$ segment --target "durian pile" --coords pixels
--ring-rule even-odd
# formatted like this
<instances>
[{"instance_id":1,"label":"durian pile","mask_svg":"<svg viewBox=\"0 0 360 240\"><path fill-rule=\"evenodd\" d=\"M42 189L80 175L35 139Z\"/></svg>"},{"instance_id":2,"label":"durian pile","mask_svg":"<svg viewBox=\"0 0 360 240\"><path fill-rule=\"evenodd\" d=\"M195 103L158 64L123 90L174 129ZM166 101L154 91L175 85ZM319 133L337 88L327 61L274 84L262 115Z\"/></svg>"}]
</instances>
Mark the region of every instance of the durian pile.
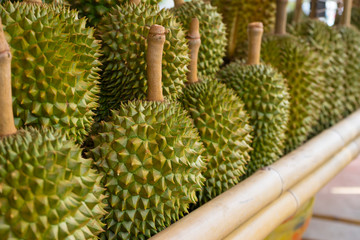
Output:
<instances>
[{"instance_id":1,"label":"durian pile","mask_svg":"<svg viewBox=\"0 0 360 240\"><path fill-rule=\"evenodd\" d=\"M331 27L316 19L303 18L299 22L287 26L286 13L287 0L236 0L192 1L174 0L176 6L171 9L160 9L158 0L0 0L0 240L67 239L148 239L195 209L206 203L303 144L308 139L336 123L360 107L360 31L349 23L351 18L357 24L356 8L351 11L351 0L345 1L343 15L339 25Z\"/></svg>"}]
</instances>

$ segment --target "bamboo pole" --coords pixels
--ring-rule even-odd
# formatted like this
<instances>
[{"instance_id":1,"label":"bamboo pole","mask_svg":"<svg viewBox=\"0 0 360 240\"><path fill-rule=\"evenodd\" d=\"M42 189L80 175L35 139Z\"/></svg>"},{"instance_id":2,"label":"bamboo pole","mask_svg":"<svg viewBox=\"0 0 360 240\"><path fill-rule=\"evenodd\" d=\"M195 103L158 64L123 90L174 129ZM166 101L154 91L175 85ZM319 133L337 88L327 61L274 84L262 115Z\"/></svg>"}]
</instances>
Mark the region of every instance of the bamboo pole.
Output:
<instances>
[{"instance_id":1,"label":"bamboo pole","mask_svg":"<svg viewBox=\"0 0 360 240\"><path fill-rule=\"evenodd\" d=\"M10 48L5 38L3 27L1 19L0 20L0 138L8 135L15 134L17 130L15 126L13 113L12 102L11 74L11 65L12 55L10 51Z\"/></svg>"},{"instance_id":2,"label":"bamboo pole","mask_svg":"<svg viewBox=\"0 0 360 240\"><path fill-rule=\"evenodd\" d=\"M302 0L296 0L296 4L294 14L293 22L294 24L298 24L300 22L302 14Z\"/></svg>"},{"instance_id":3,"label":"bamboo pole","mask_svg":"<svg viewBox=\"0 0 360 240\"><path fill-rule=\"evenodd\" d=\"M261 44L263 32L263 24L260 22L253 22L248 25L248 37L249 41L248 56L247 64L250 65L256 65L260 64L260 60Z\"/></svg>"},{"instance_id":4,"label":"bamboo pole","mask_svg":"<svg viewBox=\"0 0 360 240\"><path fill-rule=\"evenodd\" d=\"M342 26L344 26L349 27L351 24L351 14L352 4L352 0L344 0L344 10L341 18L341 22L340 22Z\"/></svg>"},{"instance_id":5,"label":"bamboo pole","mask_svg":"<svg viewBox=\"0 0 360 240\"><path fill-rule=\"evenodd\" d=\"M158 25L152 25L147 38L148 46L146 58L147 66L147 74L148 84L147 101L158 101L162 102L164 99L162 89L162 61L163 49L165 41L165 27Z\"/></svg>"},{"instance_id":6,"label":"bamboo pole","mask_svg":"<svg viewBox=\"0 0 360 240\"><path fill-rule=\"evenodd\" d=\"M286 34L287 13L286 9L288 1L289 0L277 0L276 18L275 33L275 34L280 35L282 35Z\"/></svg>"},{"instance_id":7,"label":"bamboo pole","mask_svg":"<svg viewBox=\"0 0 360 240\"><path fill-rule=\"evenodd\" d=\"M360 154L360 138L358 138L353 142L345 147L329 161L314 172L287 191L278 199L270 205L261 210L259 213L254 216L224 239L227 240L241 240L245 239L258 240L262 240L267 236L278 226L284 221L290 217L305 203L313 196L345 167ZM261 226L261 231L259 231L259 226Z\"/></svg>"},{"instance_id":8,"label":"bamboo pole","mask_svg":"<svg viewBox=\"0 0 360 240\"><path fill-rule=\"evenodd\" d=\"M197 70L198 56L199 50L201 43L200 35L199 30L199 22L197 18L192 18L187 38L189 39L190 60L191 59L189 67L189 72L187 73L187 77L188 81L190 84L198 82L198 68Z\"/></svg>"},{"instance_id":9,"label":"bamboo pole","mask_svg":"<svg viewBox=\"0 0 360 240\"><path fill-rule=\"evenodd\" d=\"M235 186L178 221L163 231L152 237L153 240L178 240L182 239L193 240L202 239L213 240L222 239L232 232L267 205L278 198L284 192L307 176L316 169L323 164L360 135L360 109L331 128L323 132L308 142L291 153L285 156L270 166L260 170L244 181Z\"/></svg>"}]
</instances>

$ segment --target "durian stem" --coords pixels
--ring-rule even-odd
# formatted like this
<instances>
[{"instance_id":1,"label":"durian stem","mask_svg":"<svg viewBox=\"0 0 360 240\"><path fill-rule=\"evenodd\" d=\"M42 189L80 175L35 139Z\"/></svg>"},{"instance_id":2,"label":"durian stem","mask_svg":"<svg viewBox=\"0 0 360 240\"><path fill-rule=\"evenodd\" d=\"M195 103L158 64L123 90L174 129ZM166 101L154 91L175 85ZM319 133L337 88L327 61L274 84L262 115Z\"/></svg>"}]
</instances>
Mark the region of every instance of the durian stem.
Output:
<instances>
[{"instance_id":1,"label":"durian stem","mask_svg":"<svg viewBox=\"0 0 360 240\"><path fill-rule=\"evenodd\" d=\"M341 25L344 26L350 26L351 24L351 16L352 2L354 1L350 0L344 0L344 9L341 19Z\"/></svg>"},{"instance_id":2,"label":"durian stem","mask_svg":"<svg viewBox=\"0 0 360 240\"><path fill-rule=\"evenodd\" d=\"M148 46L146 59L147 63L147 72L148 84L147 101L158 101L162 102L164 99L162 89L162 61L163 49L165 41L165 27L158 25L151 25L149 33L147 39Z\"/></svg>"},{"instance_id":3,"label":"durian stem","mask_svg":"<svg viewBox=\"0 0 360 240\"><path fill-rule=\"evenodd\" d=\"M130 0L130 3L132 3L136 5L139 5L141 0Z\"/></svg>"},{"instance_id":4,"label":"durian stem","mask_svg":"<svg viewBox=\"0 0 360 240\"><path fill-rule=\"evenodd\" d=\"M42 0L25 0L25 2L30 3L42 4Z\"/></svg>"},{"instance_id":5,"label":"durian stem","mask_svg":"<svg viewBox=\"0 0 360 240\"><path fill-rule=\"evenodd\" d=\"M228 56L231 60L234 56L237 44L238 26L239 18L237 10L236 9L235 13L229 35L228 46Z\"/></svg>"},{"instance_id":6,"label":"durian stem","mask_svg":"<svg viewBox=\"0 0 360 240\"><path fill-rule=\"evenodd\" d=\"M175 9L176 8L180 7L186 2L183 0L174 0Z\"/></svg>"},{"instance_id":7,"label":"durian stem","mask_svg":"<svg viewBox=\"0 0 360 240\"><path fill-rule=\"evenodd\" d=\"M189 67L189 71L190 70L187 74L187 78L190 84L198 82L198 68L197 70L198 55L201 43L200 35L199 30L199 22L197 18L192 18L192 20L190 24L190 27L187 38L189 39L190 58L191 60Z\"/></svg>"},{"instance_id":8,"label":"durian stem","mask_svg":"<svg viewBox=\"0 0 360 240\"><path fill-rule=\"evenodd\" d=\"M317 0L311 0L311 7L310 18L315 19L317 18Z\"/></svg>"},{"instance_id":9,"label":"durian stem","mask_svg":"<svg viewBox=\"0 0 360 240\"><path fill-rule=\"evenodd\" d=\"M249 42L248 57L247 64L250 65L256 65L260 64L261 41L262 40L263 30L263 24L260 22L253 22L248 25L248 36Z\"/></svg>"},{"instance_id":10,"label":"durian stem","mask_svg":"<svg viewBox=\"0 0 360 240\"><path fill-rule=\"evenodd\" d=\"M302 7L302 0L296 0L296 5L294 15L293 22L294 24L298 24L299 23L301 19Z\"/></svg>"},{"instance_id":11,"label":"durian stem","mask_svg":"<svg viewBox=\"0 0 360 240\"><path fill-rule=\"evenodd\" d=\"M9 46L5 38L3 27L2 23L0 18L0 137L10 135L16 133L17 130L15 126L14 121L12 105L12 99L11 78L11 61L12 57Z\"/></svg>"},{"instance_id":12,"label":"durian stem","mask_svg":"<svg viewBox=\"0 0 360 240\"><path fill-rule=\"evenodd\" d=\"M277 0L276 18L275 33L275 34L280 35L282 35L286 34L287 13L286 9L288 1L289 0Z\"/></svg>"}]
</instances>

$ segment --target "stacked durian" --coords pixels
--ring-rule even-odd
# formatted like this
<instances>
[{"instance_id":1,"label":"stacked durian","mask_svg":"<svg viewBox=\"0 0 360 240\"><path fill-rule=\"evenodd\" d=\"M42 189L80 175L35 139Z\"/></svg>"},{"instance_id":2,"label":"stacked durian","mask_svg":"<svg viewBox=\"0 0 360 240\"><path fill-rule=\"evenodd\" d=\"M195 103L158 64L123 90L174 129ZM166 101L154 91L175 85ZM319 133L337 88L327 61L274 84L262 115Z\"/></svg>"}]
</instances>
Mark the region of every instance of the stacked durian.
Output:
<instances>
[{"instance_id":1,"label":"stacked durian","mask_svg":"<svg viewBox=\"0 0 360 240\"><path fill-rule=\"evenodd\" d=\"M15 96L13 104L16 127L31 126L39 126L61 128L68 135L76 139L77 143L81 143L90 130L93 121L94 111L97 107L97 96L98 89L97 85L99 61L97 59L99 55L99 45L93 34L93 29L85 27L86 19L78 19L77 12L69 10L66 6L58 5L27 3L12 3L8 1L0 5L0 16L3 20L4 30L7 35L14 57L12 68L12 74L13 80L12 91Z\"/></svg>"},{"instance_id":2,"label":"stacked durian","mask_svg":"<svg viewBox=\"0 0 360 240\"><path fill-rule=\"evenodd\" d=\"M161 230L187 212L188 205L197 201L196 192L201 189L204 179L201 173L206 165L202 156L203 148L196 130L180 104L163 96L161 78L166 66L162 60L165 40L165 28L159 25L152 25L148 31L146 60L147 68L147 95L146 100L134 100L121 103L111 114L106 122L101 122L96 135L93 136L94 144L91 154L99 171L105 175L101 183L106 187L107 199L107 213L104 219L106 227L100 238L107 239L144 239Z\"/></svg>"},{"instance_id":3,"label":"stacked durian","mask_svg":"<svg viewBox=\"0 0 360 240\"><path fill-rule=\"evenodd\" d=\"M4 36L3 27L0 21L0 137L0 239L97 239L97 235L103 231L100 219L104 213L102 201L104 197L102 194L103 190L100 186L100 176L91 169L91 160L82 158L80 148L64 134L59 131L43 128L38 130L32 127L16 130L12 109L11 66L12 55Z\"/></svg>"},{"instance_id":4,"label":"stacked durian","mask_svg":"<svg viewBox=\"0 0 360 240\"><path fill-rule=\"evenodd\" d=\"M279 70L287 80L290 96L290 115L285 144L286 148L285 153L289 152L295 149L303 143L311 132L313 128L317 123L320 113L324 96L324 80L321 67L318 63L320 62L318 55L302 40L286 33L286 8L287 0L278 0L277 5L277 18L275 35L266 36L262 44L262 59L267 63Z\"/></svg>"},{"instance_id":5,"label":"stacked durian","mask_svg":"<svg viewBox=\"0 0 360 240\"><path fill-rule=\"evenodd\" d=\"M245 111L243 102L236 96L235 92L213 78L198 78L198 56L199 50L201 43L199 31L199 22L197 18L193 18L191 22L188 34L191 62L189 67L190 71L188 75L188 83L180 100L194 121L194 125L198 129L202 141L205 147L204 156L208 161L206 166L207 168L203 174L206 179L203 189L199 194L199 202L202 204L210 200L238 183L240 178L245 172L246 166L250 159L249 154L250 150L251 138L250 133L252 129L248 123L249 117Z\"/></svg>"},{"instance_id":6,"label":"stacked durian","mask_svg":"<svg viewBox=\"0 0 360 240\"><path fill-rule=\"evenodd\" d=\"M247 177L260 168L269 165L278 159L283 155L284 143L286 139L286 134L289 116L289 95L286 82L282 75L273 68L268 65L260 64L260 52L263 27L262 23L254 22L249 25L249 54L247 63L240 61L236 61L228 65L219 72L220 81L233 89L245 104L245 108L250 115L250 123L255 130L252 134L254 138L251 146L254 150L250 153L251 159L246 172Z\"/></svg>"}]
</instances>

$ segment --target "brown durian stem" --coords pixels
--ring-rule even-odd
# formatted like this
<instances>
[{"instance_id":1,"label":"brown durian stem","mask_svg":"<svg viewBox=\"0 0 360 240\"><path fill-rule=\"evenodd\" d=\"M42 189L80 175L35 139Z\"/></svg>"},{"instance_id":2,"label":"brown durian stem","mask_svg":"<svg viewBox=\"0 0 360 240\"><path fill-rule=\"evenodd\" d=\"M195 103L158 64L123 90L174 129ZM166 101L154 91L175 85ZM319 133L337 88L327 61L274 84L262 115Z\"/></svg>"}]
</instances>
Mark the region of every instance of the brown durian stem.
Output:
<instances>
[{"instance_id":1,"label":"brown durian stem","mask_svg":"<svg viewBox=\"0 0 360 240\"><path fill-rule=\"evenodd\" d=\"M286 34L287 13L286 9L288 1L289 0L277 0L276 18L275 33L275 34L280 35L282 35Z\"/></svg>"},{"instance_id":2,"label":"brown durian stem","mask_svg":"<svg viewBox=\"0 0 360 240\"><path fill-rule=\"evenodd\" d=\"M42 0L25 0L26 3L31 3L42 4Z\"/></svg>"},{"instance_id":3,"label":"brown durian stem","mask_svg":"<svg viewBox=\"0 0 360 240\"><path fill-rule=\"evenodd\" d=\"M139 5L141 0L130 0L130 3L132 3L136 5Z\"/></svg>"},{"instance_id":4,"label":"brown durian stem","mask_svg":"<svg viewBox=\"0 0 360 240\"><path fill-rule=\"evenodd\" d=\"M237 45L237 41L238 29L239 16L237 10L236 10L234 15L235 15L233 19L232 25L230 30L228 44L228 56L231 60L234 56Z\"/></svg>"},{"instance_id":5,"label":"brown durian stem","mask_svg":"<svg viewBox=\"0 0 360 240\"><path fill-rule=\"evenodd\" d=\"M344 9L341 19L341 25L344 26L350 26L351 24L351 16L352 2L354 1L350 0L344 0Z\"/></svg>"},{"instance_id":6,"label":"brown durian stem","mask_svg":"<svg viewBox=\"0 0 360 240\"><path fill-rule=\"evenodd\" d=\"M201 43L200 35L199 30L199 22L197 18L192 18L192 20L190 24L190 27L187 38L189 39L190 58L191 60L189 67L189 72L187 73L187 77L189 84L198 82L198 68L197 70L198 55Z\"/></svg>"},{"instance_id":7,"label":"brown durian stem","mask_svg":"<svg viewBox=\"0 0 360 240\"><path fill-rule=\"evenodd\" d=\"M158 25L151 25L149 33L147 40L148 46L146 59L147 63L147 72L148 84L147 101L158 101L162 102L164 99L162 89L162 61L163 49L165 41L165 27Z\"/></svg>"},{"instance_id":8,"label":"brown durian stem","mask_svg":"<svg viewBox=\"0 0 360 240\"><path fill-rule=\"evenodd\" d=\"M247 64L250 65L256 65L260 64L260 60L261 44L263 32L263 24L260 22L253 22L248 25L248 36L249 42L248 57Z\"/></svg>"},{"instance_id":9,"label":"brown durian stem","mask_svg":"<svg viewBox=\"0 0 360 240\"><path fill-rule=\"evenodd\" d=\"M11 75L11 61L12 57L9 46L5 38L3 27L2 23L0 18L0 137L10 135L16 133L17 130L15 126L14 121L12 103Z\"/></svg>"},{"instance_id":10,"label":"brown durian stem","mask_svg":"<svg viewBox=\"0 0 360 240\"><path fill-rule=\"evenodd\" d=\"M186 2L183 0L174 0L175 9L176 8L180 7Z\"/></svg>"},{"instance_id":11,"label":"brown durian stem","mask_svg":"<svg viewBox=\"0 0 360 240\"><path fill-rule=\"evenodd\" d=\"M315 19L317 18L317 0L311 0L311 7L310 18Z\"/></svg>"},{"instance_id":12,"label":"brown durian stem","mask_svg":"<svg viewBox=\"0 0 360 240\"><path fill-rule=\"evenodd\" d=\"M293 23L296 24L298 24L300 22L302 14L301 15L302 11L302 0L296 0L296 5L294 13Z\"/></svg>"}]
</instances>

